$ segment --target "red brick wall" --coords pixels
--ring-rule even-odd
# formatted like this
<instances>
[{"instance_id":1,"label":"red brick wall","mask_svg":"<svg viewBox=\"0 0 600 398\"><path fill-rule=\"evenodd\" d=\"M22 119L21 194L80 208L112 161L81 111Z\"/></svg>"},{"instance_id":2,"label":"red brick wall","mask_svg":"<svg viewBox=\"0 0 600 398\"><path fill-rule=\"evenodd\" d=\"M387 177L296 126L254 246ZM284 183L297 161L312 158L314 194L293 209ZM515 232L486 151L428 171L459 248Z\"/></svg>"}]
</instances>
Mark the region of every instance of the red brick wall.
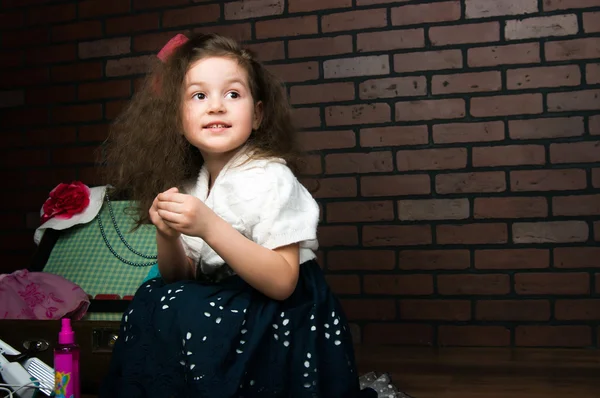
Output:
<instances>
[{"instance_id":1,"label":"red brick wall","mask_svg":"<svg viewBox=\"0 0 600 398\"><path fill-rule=\"evenodd\" d=\"M106 126L131 96L136 78L144 72L146 62L172 35L189 29L221 32L249 42L271 69L286 80L307 151L307 174L302 181L315 192L322 207L321 259L333 288L342 299L358 338L367 343L515 346L598 346L600 305L600 0L464 0L460 1L312 0L193 1L185 0L100 0L74 1L4 0L0 12L0 96L2 136L1 176L5 186L2 197L1 268L6 272L24 265L32 251L32 228L37 224L37 212L53 185L76 177L90 184L97 182L92 153L106 136Z\"/></svg>"}]
</instances>

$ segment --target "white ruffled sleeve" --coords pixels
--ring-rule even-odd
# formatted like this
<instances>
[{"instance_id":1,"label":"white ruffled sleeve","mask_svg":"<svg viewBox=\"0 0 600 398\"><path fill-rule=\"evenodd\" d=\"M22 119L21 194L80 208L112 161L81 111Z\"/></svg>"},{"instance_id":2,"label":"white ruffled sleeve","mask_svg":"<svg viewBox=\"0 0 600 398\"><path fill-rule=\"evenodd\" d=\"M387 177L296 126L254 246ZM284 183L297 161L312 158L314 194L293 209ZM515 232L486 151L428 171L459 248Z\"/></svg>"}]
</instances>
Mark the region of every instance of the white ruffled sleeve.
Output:
<instances>
[{"instance_id":1,"label":"white ruffled sleeve","mask_svg":"<svg viewBox=\"0 0 600 398\"><path fill-rule=\"evenodd\" d=\"M297 179L286 165L280 162L271 161L263 163L261 167L257 167L240 174L243 180L236 178L235 189L236 203L230 203L237 211L244 223L247 237L264 247L273 249L298 242L305 253L301 257L307 258L306 249L313 251L318 248L317 231L319 219L319 206L312 196Z\"/></svg>"}]
</instances>

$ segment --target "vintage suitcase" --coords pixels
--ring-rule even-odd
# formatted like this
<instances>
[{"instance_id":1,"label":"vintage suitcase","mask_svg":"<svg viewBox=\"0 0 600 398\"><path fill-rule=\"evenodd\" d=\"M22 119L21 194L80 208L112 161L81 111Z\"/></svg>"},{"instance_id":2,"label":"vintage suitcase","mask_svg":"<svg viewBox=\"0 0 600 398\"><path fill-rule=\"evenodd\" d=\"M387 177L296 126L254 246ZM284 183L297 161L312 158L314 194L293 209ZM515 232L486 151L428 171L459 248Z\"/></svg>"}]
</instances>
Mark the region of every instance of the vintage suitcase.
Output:
<instances>
[{"instance_id":1,"label":"vintage suitcase","mask_svg":"<svg viewBox=\"0 0 600 398\"><path fill-rule=\"evenodd\" d=\"M134 224L132 213L131 202L125 200L105 201L96 218L89 223L76 225L63 231L47 229L28 268L29 272L48 272L60 275L80 286L90 297L90 305L86 314L81 320L73 321L73 327L81 352L80 365L82 392L94 396L107 370L113 345L117 338L121 317L137 288L146 279L156 275L156 252L155 229L153 225L145 225L134 231L131 230ZM35 355L51 367L53 367L53 351L61 324L59 320L0 320L0 339L21 351L26 343L42 340L48 342L48 349Z\"/></svg>"}]
</instances>

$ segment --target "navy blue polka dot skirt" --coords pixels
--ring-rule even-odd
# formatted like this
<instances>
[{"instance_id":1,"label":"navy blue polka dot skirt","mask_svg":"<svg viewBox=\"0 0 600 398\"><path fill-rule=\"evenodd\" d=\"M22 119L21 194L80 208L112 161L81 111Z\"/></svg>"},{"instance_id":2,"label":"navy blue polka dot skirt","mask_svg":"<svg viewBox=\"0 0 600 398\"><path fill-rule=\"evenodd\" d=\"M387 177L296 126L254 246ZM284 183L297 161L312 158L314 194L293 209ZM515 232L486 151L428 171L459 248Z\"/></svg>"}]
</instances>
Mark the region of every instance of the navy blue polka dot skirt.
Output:
<instances>
[{"instance_id":1,"label":"navy blue polka dot skirt","mask_svg":"<svg viewBox=\"0 0 600 398\"><path fill-rule=\"evenodd\" d=\"M109 372L104 381L99 396L108 398L227 397L318 397L331 398L376 397L378 393L368 388L361 388L354 358L352 339L345 316L338 301L330 290L317 263L313 260L301 265L299 281L295 291L287 300L279 301L270 299L251 287L238 276L231 276L217 283L187 281L165 284L160 278L152 279L141 286L122 318L119 338L114 348Z\"/></svg>"}]
</instances>

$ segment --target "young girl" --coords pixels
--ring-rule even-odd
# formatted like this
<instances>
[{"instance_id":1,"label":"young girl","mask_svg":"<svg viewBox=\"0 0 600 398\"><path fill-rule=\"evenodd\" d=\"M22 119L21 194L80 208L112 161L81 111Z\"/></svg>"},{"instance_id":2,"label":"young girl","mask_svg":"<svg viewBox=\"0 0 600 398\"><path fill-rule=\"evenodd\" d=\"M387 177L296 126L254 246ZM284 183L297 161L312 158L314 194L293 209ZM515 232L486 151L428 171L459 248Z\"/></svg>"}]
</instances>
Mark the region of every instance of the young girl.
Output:
<instances>
[{"instance_id":1,"label":"young girl","mask_svg":"<svg viewBox=\"0 0 600 398\"><path fill-rule=\"evenodd\" d=\"M110 371L102 388L100 397L305 397L346 398L378 395L373 389L360 389L348 324L339 304L330 290L315 259L319 206L294 175L296 156L288 102L279 82L248 52L229 39L215 35L197 35L189 39L178 34L158 55L162 61L114 125L108 149L108 164L115 171L110 183L139 203L139 223L152 222L156 227L159 277L142 284L123 317L119 338L114 348Z\"/></svg>"}]
</instances>

